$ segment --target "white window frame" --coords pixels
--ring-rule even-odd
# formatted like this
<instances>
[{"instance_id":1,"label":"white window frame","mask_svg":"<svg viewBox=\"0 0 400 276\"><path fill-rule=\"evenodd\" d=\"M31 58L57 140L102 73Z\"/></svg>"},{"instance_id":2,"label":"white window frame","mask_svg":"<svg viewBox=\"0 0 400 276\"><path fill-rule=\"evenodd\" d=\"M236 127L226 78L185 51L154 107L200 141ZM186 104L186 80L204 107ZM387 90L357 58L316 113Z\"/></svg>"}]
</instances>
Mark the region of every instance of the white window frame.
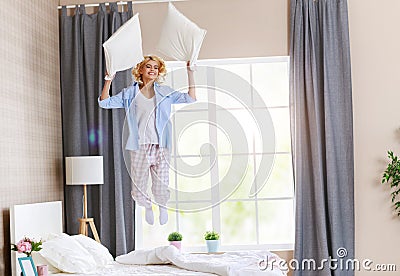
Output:
<instances>
[{"instance_id":1,"label":"white window frame","mask_svg":"<svg viewBox=\"0 0 400 276\"><path fill-rule=\"evenodd\" d=\"M294 213L295 200L294 195L290 197L282 197L258 198L257 195L253 198L249 199L228 199L223 202L230 202L247 201L254 202L256 207L255 211L256 221L256 244L246 245L224 245L222 241L220 251L248 250L252 249L275 250L294 250L294 243L260 244L259 239L258 212L258 205L256 202L264 201L283 200L291 200L293 205L293 215ZM285 56L277 57L262 57L242 58L220 59L215 59L199 60L197 63L198 66L213 66L239 64L250 64L250 84L252 84L252 64L261 63L265 63L286 62L289 68L289 57ZM135 233L136 237L136 249L144 248L143 237L141 231L143 223L142 212L136 208L136 229ZM213 205L212 210L212 221L214 230L221 232L221 217L219 204ZM269 152L256 152L254 147L252 151L243 155L253 156L253 161L256 165L256 156L264 154L283 154L291 156L291 152L277 152L273 153ZM180 68L184 67L186 63L174 61L166 62L169 69ZM211 179L212 183L218 183L218 166L213 166L211 170ZM205 246L194 246L188 247L184 246L186 251L195 252L200 252L205 251ZM215 128L209 128L210 141L216 141L217 134ZM174 159L175 165L177 157L197 157L197 155L187 155L177 156L176 151L171 153L171 160ZM218 187L212 193L212 202L216 202L220 201L218 195ZM176 231L179 231L180 219L179 212L175 212L176 220ZM210 121L216 122L216 110L209 112ZM170 187L177 189L177 178L175 174L174 181L170 181ZM267 106L268 109L281 108L289 108L289 106ZM224 108L227 110L241 110L244 108ZM195 112L200 110L188 110L182 112ZM179 202L185 203L178 200L178 202L173 201L172 203L177 203L179 207ZM208 99L216 103L216 99ZM225 154L218 154L218 151L216 153L219 157ZM254 166L254 175L256 172L256 166ZM232 155L240 154L242 153L232 153ZM210 156L212 161L214 156ZM215 95L213 92L209 95ZM292 225L295 225L294 220ZM258 109L256 107L252 109ZM173 131L175 130L173 125Z\"/></svg>"}]
</instances>

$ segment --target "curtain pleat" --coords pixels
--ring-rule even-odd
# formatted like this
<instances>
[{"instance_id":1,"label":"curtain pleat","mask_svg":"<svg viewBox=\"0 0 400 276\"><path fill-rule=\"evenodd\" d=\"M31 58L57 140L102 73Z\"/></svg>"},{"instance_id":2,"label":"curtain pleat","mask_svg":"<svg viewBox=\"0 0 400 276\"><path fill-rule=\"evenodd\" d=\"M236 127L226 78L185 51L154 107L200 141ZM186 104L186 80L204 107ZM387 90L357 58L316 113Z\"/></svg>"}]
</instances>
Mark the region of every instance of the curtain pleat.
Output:
<instances>
[{"instance_id":1,"label":"curtain pleat","mask_svg":"<svg viewBox=\"0 0 400 276\"><path fill-rule=\"evenodd\" d=\"M84 5L77 6L73 16L67 16L66 7L62 9L60 20L60 47L62 108L63 124L63 144L64 156L102 155L104 159L104 185L88 185L88 216L93 217L103 245L107 246L114 256L123 254L134 249L134 204L130 194L130 178L123 157L122 130L125 114L123 109L113 110L105 110L98 107L98 99L104 83L105 63L102 44L123 24L133 16L132 3L128 1L128 12L118 12L117 3L111 3L109 12L103 3L99 5L99 11L94 14L86 14ZM65 214L66 232L70 234L77 234L79 225L78 218L82 216L82 200L83 190L82 186L65 186ZM114 94L130 84L133 80L129 69L118 73L112 84L110 94Z\"/></svg>"}]
</instances>

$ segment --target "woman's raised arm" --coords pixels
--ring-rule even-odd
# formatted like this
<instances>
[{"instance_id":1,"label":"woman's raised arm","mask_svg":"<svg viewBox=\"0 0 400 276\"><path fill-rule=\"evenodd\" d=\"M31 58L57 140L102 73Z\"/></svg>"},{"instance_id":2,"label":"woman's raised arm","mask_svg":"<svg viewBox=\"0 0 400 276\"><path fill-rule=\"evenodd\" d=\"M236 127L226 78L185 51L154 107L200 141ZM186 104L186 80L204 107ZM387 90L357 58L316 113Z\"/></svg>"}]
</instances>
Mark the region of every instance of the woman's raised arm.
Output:
<instances>
[{"instance_id":1,"label":"woman's raised arm","mask_svg":"<svg viewBox=\"0 0 400 276\"><path fill-rule=\"evenodd\" d=\"M102 92L100 98L100 100L103 100L111 96L109 96L109 91L111 84L112 81L115 75L110 78L112 79L107 79L104 84ZM107 73L106 73L107 75L109 74Z\"/></svg>"},{"instance_id":2,"label":"woman's raised arm","mask_svg":"<svg viewBox=\"0 0 400 276\"><path fill-rule=\"evenodd\" d=\"M189 87L188 92L189 96L191 96L195 101L196 99L195 86L194 75L194 71L190 69L190 61L187 61L187 67L188 81L188 85Z\"/></svg>"}]
</instances>

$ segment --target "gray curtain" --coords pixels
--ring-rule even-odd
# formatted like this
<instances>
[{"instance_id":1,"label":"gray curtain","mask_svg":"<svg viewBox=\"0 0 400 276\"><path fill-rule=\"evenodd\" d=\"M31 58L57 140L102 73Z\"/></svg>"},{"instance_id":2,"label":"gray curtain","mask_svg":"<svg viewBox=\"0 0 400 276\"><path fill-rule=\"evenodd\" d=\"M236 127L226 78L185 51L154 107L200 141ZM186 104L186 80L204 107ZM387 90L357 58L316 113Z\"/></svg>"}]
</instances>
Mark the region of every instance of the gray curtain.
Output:
<instances>
[{"instance_id":1,"label":"gray curtain","mask_svg":"<svg viewBox=\"0 0 400 276\"><path fill-rule=\"evenodd\" d=\"M296 192L296 213L295 258L300 262L304 259L314 259L318 267L322 259L334 258L345 261L354 258L354 180L351 73L349 41L347 0L291 0L290 13L291 38L290 53L290 93L293 158ZM329 265L325 264L325 269L315 271L311 269L297 270L294 275L354 275L354 271L343 269L329 269Z\"/></svg>"},{"instance_id":2,"label":"gray curtain","mask_svg":"<svg viewBox=\"0 0 400 276\"><path fill-rule=\"evenodd\" d=\"M74 16L67 16L67 9L63 7L60 19L60 45L63 141L64 156L73 156L102 155L104 159L104 185L88 185L88 217L93 217L103 245L107 246L114 256L123 254L134 249L134 204L130 195L130 178L123 159L122 148L122 128L125 116L123 109L113 110L104 110L99 108L97 100L103 87L105 71L105 63L102 43L125 22L133 15L131 2L128 2L128 12L118 12L117 3L111 3L108 11L104 4L100 4L97 14L86 14L84 6L76 7ZM77 234L79 227L78 218L82 216L82 204L83 186L65 186L65 214L66 232L70 234ZM112 84L111 95L132 83L132 74L128 71L119 72Z\"/></svg>"}]
</instances>

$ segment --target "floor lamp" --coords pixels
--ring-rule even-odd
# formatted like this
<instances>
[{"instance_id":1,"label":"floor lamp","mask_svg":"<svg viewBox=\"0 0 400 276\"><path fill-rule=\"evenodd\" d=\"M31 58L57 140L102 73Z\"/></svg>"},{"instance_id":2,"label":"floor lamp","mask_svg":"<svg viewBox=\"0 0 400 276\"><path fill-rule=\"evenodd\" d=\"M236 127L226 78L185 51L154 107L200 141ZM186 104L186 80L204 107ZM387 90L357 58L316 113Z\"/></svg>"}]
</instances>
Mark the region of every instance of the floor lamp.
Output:
<instances>
[{"instance_id":1,"label":"floor lamp","mask_svg":"<svg viewBox=\"0 0 400 276\"><path fill-rule=\"evenodd\" d=\"M79 229L79 233L88 236L88 223L90 227L94 237L96 241L100 243L100 241L94 222L94 218L88 218L87 209L87 185L100 184L104 184L103 177L103 156L77 156L75 157L66 157L66 185L83 185L84 190L83 201L83 217L78 219L80 224Z\"/></svg>"}]
</instances>

